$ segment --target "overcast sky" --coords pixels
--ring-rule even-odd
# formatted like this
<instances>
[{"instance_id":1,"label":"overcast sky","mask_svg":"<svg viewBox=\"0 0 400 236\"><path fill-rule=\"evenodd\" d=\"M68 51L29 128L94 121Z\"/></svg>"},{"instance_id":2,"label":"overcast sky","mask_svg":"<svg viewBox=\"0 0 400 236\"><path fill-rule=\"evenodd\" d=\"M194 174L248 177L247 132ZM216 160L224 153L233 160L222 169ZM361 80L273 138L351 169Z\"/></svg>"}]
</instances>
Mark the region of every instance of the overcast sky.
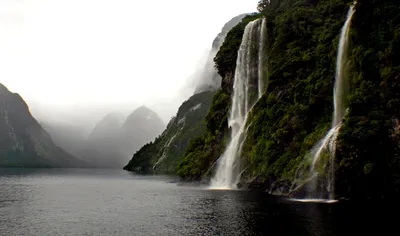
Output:
<instances>
[{"instance_id":1,"label":"overcast sky","mask_svg":"<svg viewBox=\"0 0 400 236\"><path fill-rule=\"evenodd\" d=\"M242 13L252 12L256 10L257 0L205 0L199 1L177 0L150 0L0 0L0 81L11 90L21 94L35 112L44 111L50 107L71 112L82 112L77 107L104 107L117 105L124 106L144 104L154 108L166 121L176 112L178 100L188 77L195 72L206 52L211 46L213 40L220 31L223 25L233 17Z\"/></svg>"}]
</instances>

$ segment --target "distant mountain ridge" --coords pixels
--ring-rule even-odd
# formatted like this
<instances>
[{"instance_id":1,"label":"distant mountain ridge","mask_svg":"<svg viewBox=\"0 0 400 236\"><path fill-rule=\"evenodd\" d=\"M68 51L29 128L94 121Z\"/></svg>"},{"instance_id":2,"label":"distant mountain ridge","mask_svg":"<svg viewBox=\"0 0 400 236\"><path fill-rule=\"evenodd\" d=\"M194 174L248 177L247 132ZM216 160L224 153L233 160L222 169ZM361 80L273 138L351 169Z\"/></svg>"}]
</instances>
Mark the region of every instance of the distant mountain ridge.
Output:
<instances>
[{"instance_id":1,"label":"distant mountain ridge","mask_svg":"<svg viewBox=\"0 0 400 236\"><path fill-rule=\"evenodd\" d=\"M196 137L203 135L206 128L204 120L211 107L214 95L218 93L217 91L221 86L221 76L216 72L214 58L222 45L229 31L243 19L246 14L242 14L233 18L224 25L221 31L214 40L212 44L212 48L203 69L199 74L200 79L192 96L180 106L175 117L171 119L163 133L153 141L148 143L136 152L124 168L125 170L146 173L175 173L177 167L185 155L186 150L190 147L190 140Z\"/></svg>"},{"instance_id":2,"label":"distant mountain ridge","mask_svg":"<svg viewBox=\"0 0 400 236\"><path fill-rule=\"evenodd\" d=\"M120 130L120 136L121 140L120 145L122 152L130 157L138 150L144 145L148 142L152 141L156 137L161 134L165 126L162 120L155 112L144 106L141 106L129 115L122 126Z\"/></svg>"},{"instance_id":3,"label":"distant mountain ridge","mask_svg":"<svg viewBox=\"0 0 400 236\"><path fill-rule=\"evenodd\" d=\"M72 125L65 127L55 124L45 125L45 128L55 137L58 144L87 162L87 166L93 168L122 168L136 151L146 143L149 142L159 135L160 135L165 126L160 117L153 111L144 106L135 109L126 119L122 114L112 113L105 115L95 126L87 136L82 136L76 131Z\"/></svg>"}]
</instances>

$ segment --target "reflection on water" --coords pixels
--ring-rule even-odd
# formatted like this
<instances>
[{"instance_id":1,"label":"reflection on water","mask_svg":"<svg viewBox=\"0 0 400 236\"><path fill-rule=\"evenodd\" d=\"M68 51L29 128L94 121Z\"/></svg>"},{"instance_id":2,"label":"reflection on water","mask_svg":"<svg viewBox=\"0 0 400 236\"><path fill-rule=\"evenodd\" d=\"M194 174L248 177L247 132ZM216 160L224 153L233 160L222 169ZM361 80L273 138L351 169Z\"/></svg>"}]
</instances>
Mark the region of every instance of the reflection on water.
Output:
<instances>
[{"instance_id":1,"label":"reflection on water","mask_svg":"<svg viewBox=\"0 0 400 236\"><path fill-rule=\"evenodd\" d=\"M398 204L389 203L353 202L326 204L311 202L306 203L270 196L265 193L256 192L211 190L198 187L178 186L174 179L161 176L157 177L139 176L117 170L51 169L0 169L0 235L205 235L323 235L369 235L373 232L383 235L396 227L398 217L390 217L399 210Z\"/></svg>"},{"instance_id":2,"label":"reflection on water","mask_svg":"<svg viewBox=\"0 0 400 236\"><path fill-rule=\"evenodd\" d=\"M324 203L329 204L336 203L339 201L337 200L318 199L311 199L313 198L305 199L300 199L292 198L288 200L294 201L306 203Z\"/></svg>"}]
</instances>

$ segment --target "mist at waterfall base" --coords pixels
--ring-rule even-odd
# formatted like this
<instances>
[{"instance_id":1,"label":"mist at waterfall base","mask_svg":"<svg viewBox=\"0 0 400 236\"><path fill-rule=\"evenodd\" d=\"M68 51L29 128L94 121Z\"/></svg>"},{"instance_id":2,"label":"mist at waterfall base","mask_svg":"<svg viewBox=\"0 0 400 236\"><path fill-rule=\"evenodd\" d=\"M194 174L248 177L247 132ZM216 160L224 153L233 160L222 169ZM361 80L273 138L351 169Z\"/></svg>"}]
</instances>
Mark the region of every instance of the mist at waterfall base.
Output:
<instances>
[{"instance_id":1,"label":"mist at waterfall base","mask_svg":"<svg viewBox=\"0 0 400 236\"><path fill-rule=\"evenodd\" d=\"M340 34L337 57L335 81L333 92L333 105L334 103L333 119L331 128L327 133L312 149L309 155L306 156L306 162L311 156L311 164L308 173L304 174L303 172L300 177L304 178L306 174L308 178L305 183L307 190L307 194L304 199L298 199L301 201L319 201L334 202L334 188L335 180L334 175L335 168L336 140L341 128L343 119L345 115L346 109L344 102L346 96L348 92L348 84L345 72L347 64L347 54L349 33L351 24L351 20L355 11L353 4L348 11L347 18ZM330 156L327 160L321 160L325 152ZM317 166L322 164L322 168Z\"/></svg>"},{"instance_id":2,"label":"mist at waterfall base","mask_svg":"<svg viewBox=\"0 0 400 236\"><path fill-rule=\"evenodd\" d=\"M228 121L228 125L232 128L231 135L231 139L225 151L218 161L215 175L211 180L211 189L234 189L239 181L240 175L240 164L238 160L240 156L242 147L246 137L246 126L248 113L262 95L264 90L263 86L264 82L263 72L265 67L263 50L266 36L265 23L266 19L259 19L249 23L246 27L243 36L242 42L239 48L233 87L232 104ZM253 90L257 91L256 98L252 97ZM257 54L252 53L254 47L257 47Z\"/></svg>"},{"instance_id":3,"label":"mist at waterfall base","mask_svg":"<svg viewBox=\"0 0 400 236\"><path fill-rule=\"evenodd\" d=\"M206 235L243 235L322 236L369 235L373 232L377 235L389 235L397 230L397 218L393 217L400 209L399 203L355 202L342 202L335 204L302 203L274 197L262 192L232 191L212 191L202 188L176 185L175 180L164 176L139 176L120 170L60 169L0 169L0 236L21 235L43 236L66 235L98 235L102 236L133 235Z\"/></svg>"}]
</instances>

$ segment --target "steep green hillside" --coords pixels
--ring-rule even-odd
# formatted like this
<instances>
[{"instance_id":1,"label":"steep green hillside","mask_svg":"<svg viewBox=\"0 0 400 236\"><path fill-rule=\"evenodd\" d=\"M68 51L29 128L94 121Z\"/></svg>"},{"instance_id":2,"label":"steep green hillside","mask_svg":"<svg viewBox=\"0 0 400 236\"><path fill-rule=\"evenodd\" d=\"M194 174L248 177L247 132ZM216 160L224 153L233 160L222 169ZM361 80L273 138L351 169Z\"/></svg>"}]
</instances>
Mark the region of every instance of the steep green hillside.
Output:
<instances>
[{"instance_id":1,"label":"steep green hillside","mask_svg":"<svg viewBox=\"0 0 400 236\"><path fill-rule=\"evenodd\" d=\"M339 144L337 156L338 168L336 188L338 195L357 197L369 196L378 198L398 195L400 191L400 128L399 124L400 114L400 2L395 0L382 0L376 1L359 0L356 13L352 22L350 62L351 67L349 73L351 93L348 99L349 110L339 137Z\"/></svg>"},{"instance_id":2,"label":"steep green hillside","mask_svg":"<svg viewBox=\"0 0 400 236\"><path fill-rule=\"evenodd\" d=\"M210 106L214 92L203 92L192 96L189 100L185 101L180 107L177 114L169 123L165 131L152 142L145 145L137 152L133 156L132 160L123 168L127 170L147 173L155 171L157 173L173 173L178 163L181 159L188 144L191 138L201 135L203 133L204 129L203 119Z\"/></svg>"},{"instance_id":3,"label":"steep green hillside","mask_svg":"<svg viewBox=\"0 0 400 236\"><path fill-rule=\"evenodd\" d=\"M245 26L251 21L260 17L260 15L252 15L246 17L227 34L225 41L215 58L216 66L219 73L223 78L221 85L221 89L217 92L213 99L212 105L205 118L206 131L203 135L197 137L191 141L184 158L179 164L176 170L178 175L187 180L198 180L207 173L210 174L209 169L222 153L229 138L229 132L227 120L231 102L231 96L236 62L237 56L237 52L240 46Z\"/></svg>"},{"instance_id":4,"label":"steep green hillside","mask_svg":"<svg viewBox=\"0 0 400 236\"><path fill-rule=\"evenodd\" d=\"M238 50L245 25L251 20L261 16L266 17L268 33L266 71L268 71L268 80L266 92L253 109L249 116L247 137L241 157L243 167L242 184L256 185L275 193L289 194L298 169L307 153L328 130L332 121L332 98L339 36L352 0L280 0L268 4L266 0L258 6L262 14L246 18L228 33L226 40L215 58L219 74L223 77L222 88L215 96L205 120L207 129L204 135L192 140L183 160L177 168L177 172L183 179L199 179L206 175L212 175L213 165L221 154L228 140L227 114L230 108L230 98ZM392 0L358 0L351 28L348 68L347 76L350 83L350 91L345 103L348 109L338 140L335 170L336 180L336 197L367 197L392 196L399 193L400 183L399 134L400 82L399 44L400 32L400 2Z\"/></svg>"},{"instance_id":5,"label":"steep green hillside","mask_svg":"<svg viewBox=\"0 0 400 236\"><path fill-rule=\"evenodd\" d=\"M243 177L246 181L258 176L257 181L262 182L273 183L269 187L274 191L276 187L282 187L282 183L277 184L276 180L284 183L284 189L279 191L289 191L288 187L295 177L295 173L304 157L318 140L323 137L330 127L333 107L332 100L339 35L345 21L350 1L338 1L322 0L320 1L275 1L270 5L266 6L263 12L267 19L268 37L267 47L268 61L266 66L269 72L267 90L251 113L249 119L250 125L245 145L243 149L243 160L247 168Z\"/></svg>"}]
</instances>

